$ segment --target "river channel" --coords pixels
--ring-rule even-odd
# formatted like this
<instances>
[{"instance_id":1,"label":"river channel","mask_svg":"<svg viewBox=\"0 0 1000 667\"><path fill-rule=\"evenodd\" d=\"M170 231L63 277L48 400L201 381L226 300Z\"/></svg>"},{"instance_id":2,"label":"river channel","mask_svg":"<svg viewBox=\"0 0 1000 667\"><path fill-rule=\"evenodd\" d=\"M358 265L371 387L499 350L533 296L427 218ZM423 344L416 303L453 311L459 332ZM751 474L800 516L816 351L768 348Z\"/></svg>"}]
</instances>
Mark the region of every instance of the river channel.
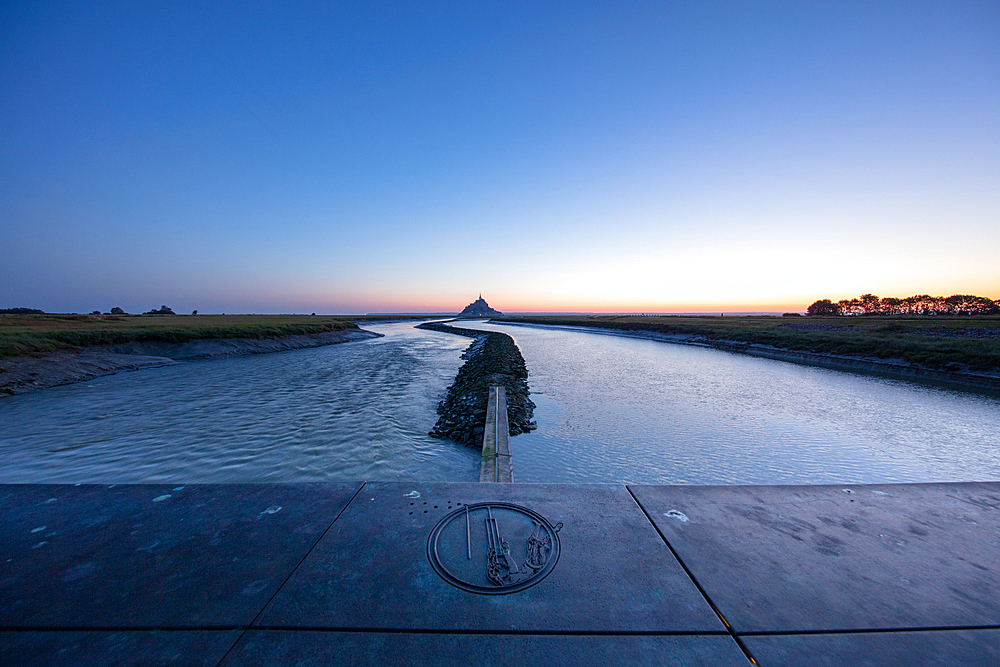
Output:
<instances>
[{"instance_id":1,"label":"river channel","mask_svg":"<svg viewBox=\"0 0 1000 667\"><path fill-rule=\"evenodd\" d=\"M462 326L506 332L514 338L527 362L538 430L511 439L515 480L525 482L615 482L689 484L867 483L1000 480L1000 399L913 383L804 366L699 347L558 328L477 323Z\"/></svg>"},{"instance_id":2,"label":"river channel","mask_svg":"<svg viewBox=\"0 0 1000 667\"><path fill-rule=\"evenodd\" d=\"M249 356L214 358L101 377L88 381L0 399L0 483L226 483L420 479L434 481L479 480L480 453L427 435L436 420L436 406L461 365L460 355L471 339L418 329L408 324L365 325L385 337L315 348Z\"/></svg>"},{"instance_id":3,"label":"river channel","mask_svg":"<svg viewBox=\"0 0 1000 667\"><path fill-rule=\"evenodd\" d=\"M504 331L514 337L527 362L538 430L511 439L516 482L616 482L690 484L857 483L1000 480L1000 399L913 383L802 366L702 348L603 334L535 327L473 323L465 326ZM364 325L384 338L266 355L209 359L102 377L90 381L0 399L0 483L171 483L378 480L474 481L478 478L479 452L426 436L436 419L435 408L458 369L468 338L413 328L412 323Z\"/></svg>"}]
</instances>

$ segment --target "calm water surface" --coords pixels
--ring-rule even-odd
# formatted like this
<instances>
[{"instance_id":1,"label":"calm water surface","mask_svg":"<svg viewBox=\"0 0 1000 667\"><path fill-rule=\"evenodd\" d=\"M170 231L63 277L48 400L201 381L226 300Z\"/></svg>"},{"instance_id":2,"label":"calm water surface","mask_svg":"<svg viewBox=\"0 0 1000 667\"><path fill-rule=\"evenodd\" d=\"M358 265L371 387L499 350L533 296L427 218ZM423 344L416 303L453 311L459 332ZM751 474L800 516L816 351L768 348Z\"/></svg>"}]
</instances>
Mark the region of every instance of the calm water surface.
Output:
<instances>
[{"instance_id":1,"label":"calm water surface","mask_svg":"<svg viewBox=\"0 0 1000 667\"><path fill-rule=\"evenodd\" d=\"M436 407L461 364L460 354L470 342L468 338L414 329L411 324L389 324L364 327L385 334L385 338L270 354L201 360L103 377L86 382L0 399L0 482L118 482L267 482L418 479L448 481L478 479L479 452L426 436L436 419Z\"/></svg>"},{"instance_id":2,"label":"calm water surface","mask_svg":"<svg viewBox=\"0 0 1000 667\"><path fill-rule=\"evenodd\" d=\"M1000 399L906 382L803 366L708 349L619 336L538 327L473 324L474 328L503 331L514 337L526 360L539 429L511 439L515 479L524 482L604 482L724 484L961 481L1000 479Z\"/></svg>"},{"instance_id":3,"label":"calm water surface","mask_svg":"<svg viewBox=\"0 0 1000 667\"><path fill-rule=\"evenodd\" d=\"M475 324L479 328L507 331L519 344L529 368L539 430L511 439L517 482L757 483L894 482L1000 479L1000 401L996 398L653 341L548 328ZM416 329L404 323L365 327L386 334L380 339L276 354L206 360L116 375L0 400L0 482L264 482L408 479L466 481L478 480L479 452L426 436L436 419L435 408L458 369L467 338Z\"/></svg>"}]
</instances>

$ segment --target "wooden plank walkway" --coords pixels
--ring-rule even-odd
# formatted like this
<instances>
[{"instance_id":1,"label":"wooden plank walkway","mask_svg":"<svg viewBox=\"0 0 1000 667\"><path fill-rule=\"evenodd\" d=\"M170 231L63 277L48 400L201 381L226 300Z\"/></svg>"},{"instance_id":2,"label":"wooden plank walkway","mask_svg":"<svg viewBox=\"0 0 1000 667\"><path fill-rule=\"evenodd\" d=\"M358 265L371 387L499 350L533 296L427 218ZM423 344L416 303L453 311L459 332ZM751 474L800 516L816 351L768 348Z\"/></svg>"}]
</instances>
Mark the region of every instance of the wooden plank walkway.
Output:
<instances>
[{"instance_id":1,"label":"wooden plank walkway","mask_svg":"<svg viewBox=\"0 0 1000 667\"><path fill-rule=\"evenodd\" d=\"M480 478L480 482L491 483L513 483L513 470L511 454L509 446L509 424L506 403L505 388L501 386L495 386L490 389L484 433Z\"/></svg>"}]
</instances>

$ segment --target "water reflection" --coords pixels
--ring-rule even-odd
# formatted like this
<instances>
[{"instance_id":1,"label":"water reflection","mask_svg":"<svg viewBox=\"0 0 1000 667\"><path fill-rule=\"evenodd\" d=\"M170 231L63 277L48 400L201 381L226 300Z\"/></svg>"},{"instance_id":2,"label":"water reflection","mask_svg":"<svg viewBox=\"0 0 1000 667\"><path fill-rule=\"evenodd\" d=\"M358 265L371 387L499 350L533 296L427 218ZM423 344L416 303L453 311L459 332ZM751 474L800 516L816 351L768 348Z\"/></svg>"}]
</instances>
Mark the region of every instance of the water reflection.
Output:
<instances>
[{"instance_id":1,"label":"water reflection","mask_svg":"<svg viewBox=\"0 0 1000 667\"><path fill-rule=\"evenodd\" d=\"M477 328L505 331L515 338L527 362L539 430L512 439L516 480L527 482L613 482L725 484L955 481L1000 479L1000 399L910 383L803 366L706 349L624 337L538 327L478 324Z\"/></svg>"},{"instance_id":2,"label":"water reflection","mask_svg":"<svg viewBox=\"0 0 1000 667\"><path fill-rule=\"evenodd\" d=\"M386 336L381 339L264 355L194 361L167 367L130 372L0 400L0 483L72 482L280 482L346 480L477 480L479 452L426 436L436 419L436 406L461 364L460 354L470 340L451 335L412 329L411 323L368 326Z\"/></svg>"},{"instance_id":3,"label":"water reflection","mask_svg":"<svg viewBox=\"0 0 1000 667\"><path fill-rule=\"evenodd\" d=\"M528 365L539 430L511 439L517 482L609 482L717 484L892 482L1000 479L1000 399L654 341L537 327L481 325L469 326L506 331L517 340ZM0 482L270 482L403 479L477 481L479 452L425 435L436 420L435 407L458 370L467 338L416 329L406 323L367 327L387 335L376 340L274 354L192 362L112 376L0 400Z\"/></svg>"}]
</instances>

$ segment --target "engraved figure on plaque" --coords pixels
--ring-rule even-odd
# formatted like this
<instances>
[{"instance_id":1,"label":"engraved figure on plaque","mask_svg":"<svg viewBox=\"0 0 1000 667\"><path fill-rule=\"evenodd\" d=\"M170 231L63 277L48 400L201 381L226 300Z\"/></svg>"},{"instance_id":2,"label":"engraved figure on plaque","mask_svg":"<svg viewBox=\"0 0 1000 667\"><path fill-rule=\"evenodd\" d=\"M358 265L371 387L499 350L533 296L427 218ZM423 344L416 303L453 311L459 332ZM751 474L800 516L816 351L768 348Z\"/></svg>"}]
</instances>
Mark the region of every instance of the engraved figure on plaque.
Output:
<instances>
[{"instance_id":1,"label":"engraved figure on plaque","mask_svg":"<svg viewBox=\"0 0 1000 667\"><path fill-rule=\"evenodd\" d=\"M428 558L435 571L450 584L468 591L483 594L503 594L521 591L538 583L550 573L557 563L560 551L559 533L563 523L554 526L538 513L521 506L499 502L467 505L443 518L429 534L427 548Z\"/></svg>"}]
</instances>

